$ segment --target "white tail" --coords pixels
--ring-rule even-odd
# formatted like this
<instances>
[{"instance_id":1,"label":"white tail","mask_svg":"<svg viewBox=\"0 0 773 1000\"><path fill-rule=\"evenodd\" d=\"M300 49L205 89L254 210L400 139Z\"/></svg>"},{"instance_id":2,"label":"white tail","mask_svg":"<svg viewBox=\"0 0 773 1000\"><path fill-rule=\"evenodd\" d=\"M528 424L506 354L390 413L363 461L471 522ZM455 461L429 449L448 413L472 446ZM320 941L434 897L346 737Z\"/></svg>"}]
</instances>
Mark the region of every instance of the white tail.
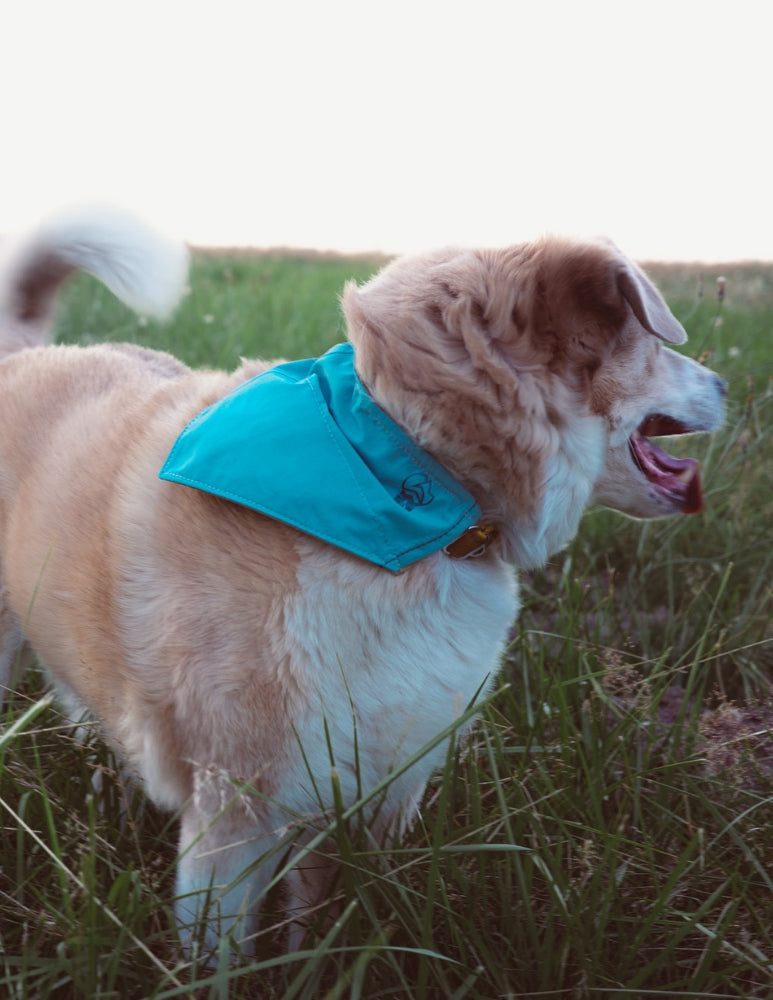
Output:
<instances>
[{"instance_id":1,"label":"white tail","mask_svg":"<svg viewBox=\"0 0 773 1000\"><path fill-rule=\"evenodd\" d=\"M188 253L183 244L164 237L133 216L113 209L85 208L50 216L29 235L4 247L0 289L0 356L44 342L58 291L63 281L75 271L85 271L99 279L120 299L135 311L163 317L173 310L183 291L188 271Z\"/></svg>"}]
</instances>

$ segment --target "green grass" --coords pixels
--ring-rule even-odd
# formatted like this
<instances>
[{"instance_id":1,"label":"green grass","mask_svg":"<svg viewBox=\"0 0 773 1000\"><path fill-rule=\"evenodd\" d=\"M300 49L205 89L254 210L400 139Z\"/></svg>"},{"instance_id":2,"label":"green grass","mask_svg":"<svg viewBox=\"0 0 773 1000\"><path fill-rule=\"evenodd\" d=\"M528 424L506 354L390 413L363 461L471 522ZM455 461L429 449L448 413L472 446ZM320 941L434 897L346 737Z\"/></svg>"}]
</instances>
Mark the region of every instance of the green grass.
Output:
<instances>
[{"instance_id":1,"label":"green grass","mask_svg":"<svg viewBox=\"0 0 773 1000\"><path fill-rule=\"evenodd\" d=\"M714 272L706 272L705 297L696 301L696 269L665 270L657 276L692 337L685 350L705 357L731 383L728 425L712 438L688 446L702 458L708 508L698 517L638 525L603 510L590 512L573 546L524 581L525 604L501 673L502 687L486 706L480 724L431 785L416 827L390 853L371 849L356 810L340 811L331 831L345 862L338 891L338 921L320 924L320 944L296 956L285 956L279 892L270 893L254 963L230 969L224 950L214 971L177 960L169 930L175 857L175 820L123 788L116 760L90 729L77 735L58 715L33 671L5 708L0 740L0 994L15 998L268 997L286 998L763 997L773 996L773 758L766 707L772 670L770 516L773 456L770 331L773 326L773 268L728 268L727 298L721 307L714 296ZM366 278L374 268L365 262L203 254L196 258L190 293L171 325L142 324L87 278L72 283L61 311L59 334L64 340L128 339L171 350L191 363L235 367L240 355L301 357L318 353L343 337L336 298L346 277Z\"/></svg>"}]
</instances>

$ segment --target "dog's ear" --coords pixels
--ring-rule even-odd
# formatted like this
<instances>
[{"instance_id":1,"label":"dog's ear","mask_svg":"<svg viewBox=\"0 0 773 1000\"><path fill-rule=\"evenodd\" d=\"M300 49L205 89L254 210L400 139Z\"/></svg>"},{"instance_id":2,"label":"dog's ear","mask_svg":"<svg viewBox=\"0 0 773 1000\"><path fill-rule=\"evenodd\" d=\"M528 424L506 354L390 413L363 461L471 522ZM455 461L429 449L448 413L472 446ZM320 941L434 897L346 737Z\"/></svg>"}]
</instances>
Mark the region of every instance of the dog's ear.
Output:
<instances>
[{"instance_id":1,"label":"dog's ear","mask_svg":"<svg viewBox=\"0 0 773 1000\"><path fill-rule=\"evenodd\" d=\"M639 322L646 330L670 344L682 344L688 339L685 330L672 314L659 293L642 272L628 260L622 260L617 275L617 287Z\"/></svg>"}]
</instances>

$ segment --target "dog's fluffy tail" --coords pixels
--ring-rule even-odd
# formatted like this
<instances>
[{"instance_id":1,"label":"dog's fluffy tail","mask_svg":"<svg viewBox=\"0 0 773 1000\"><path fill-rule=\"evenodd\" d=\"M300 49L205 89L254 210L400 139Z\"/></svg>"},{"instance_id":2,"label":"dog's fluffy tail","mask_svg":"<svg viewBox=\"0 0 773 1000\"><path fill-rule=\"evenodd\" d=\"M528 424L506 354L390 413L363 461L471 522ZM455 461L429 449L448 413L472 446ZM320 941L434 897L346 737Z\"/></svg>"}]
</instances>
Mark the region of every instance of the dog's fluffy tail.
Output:
<instances>
[{"instance_id":1,"label":"dog's fluffy tail","mask_svg":"<svg viewBox=\"0 0 773 1000\"><path fill-rule=\"evenodd\" d=\"M44 343L60 286L67 277L77 271L89 272L104 283L116 296L136 311L156 316L167 316L177 303L184 289L188 267L188 255L185 246L162 236L131 215L105 208L86 208L50 217L24 239L10 241L2 250L2 270L0 274L0 358L15 351Z\"/></svg>"}]
</instances>

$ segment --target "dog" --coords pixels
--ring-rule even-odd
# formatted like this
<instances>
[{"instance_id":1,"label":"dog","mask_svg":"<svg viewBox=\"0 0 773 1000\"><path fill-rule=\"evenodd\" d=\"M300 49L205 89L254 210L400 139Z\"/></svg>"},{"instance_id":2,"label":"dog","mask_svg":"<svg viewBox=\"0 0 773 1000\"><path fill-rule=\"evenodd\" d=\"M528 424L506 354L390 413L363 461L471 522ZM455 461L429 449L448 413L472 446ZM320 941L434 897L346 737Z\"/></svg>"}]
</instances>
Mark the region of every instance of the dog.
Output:
<instances>
[{"instance_id":1,"label":"dog","mask_svg":"<svg viewBox=\"0 0 773 1000\"><path fill-rule=\"evenodd\" d=\"M704 500L697 461L672 457L651 438L716 430L722 419L726 384L701 364L671 349L687 336L645 274L611 243L551 237L503 249L449 249L395 260L361 287L349 282L341 295L349 346L331 361L347 365L348 390L357 394L357 413L347 395L336 420L375 420L387 449L387 481L393 460L415 471L382 491L396 518L407 519L448 498L446 518L418 541L391 541L390 521L351 509L365 541L349 542L349 492L328 517L334 537L315 534L294 507L314 509L317 491L335 493L339 475L313 474L304 500L292 486L287 517L276 517L270 504L243 502L242 487L200 488L204 472L186 472L186 440L240 399L242 421L269 419L243 446L305 447L306 423L271 428L272 397L238 395L268 384L308 400L310 371L245 360L233 373L193 371L171 356L133 345L45 346L58 289L70 273L88 270L139 312L172 309L186 284L186 253L135 221L113 214L78 212L46 223L6 252L0 298L0 683L7 688L22 647L31 646L58 686L89 709L158 805L180 812L176 915L183 938L202 920L210 947L226 932L247 952L273 866L261 863L299 820L352 806L373 790L373 835L383 839L410 823L432 770L442 762L455 722L467 729L476 701L489 693L518 608L517 570L540 566L574 537L584 509L598 503L639 519L698 512ZM325 896L333 868L307 858L287 870L288 911L297 919L297 947L309 910ZM231 456L230 433L214 437L225 477L238 470L261 482L284 483L258 452ZM316 460L316 442L302 460L285 463L294 476Z\"/></svg>"}]
</instances>

